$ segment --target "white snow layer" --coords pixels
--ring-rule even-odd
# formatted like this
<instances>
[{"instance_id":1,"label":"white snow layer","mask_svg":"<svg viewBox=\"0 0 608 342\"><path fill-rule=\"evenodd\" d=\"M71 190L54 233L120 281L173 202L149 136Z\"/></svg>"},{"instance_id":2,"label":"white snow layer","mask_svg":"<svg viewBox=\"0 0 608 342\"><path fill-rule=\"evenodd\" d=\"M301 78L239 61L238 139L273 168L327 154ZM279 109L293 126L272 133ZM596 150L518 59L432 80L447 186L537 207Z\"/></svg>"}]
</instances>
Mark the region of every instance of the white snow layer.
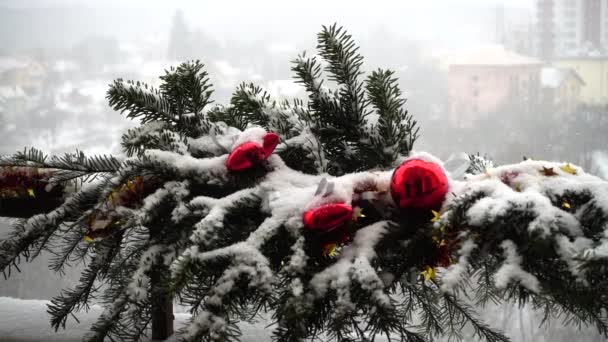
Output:
<instances>
[{"instance_id":1,"label":"white snow layer","mask_svg":"<svg viewBox=\"0 0 608 342\"><path fill-rule=\"evenodd\" d=\"M260 146L263 146L263 137L267 132L263 128L259 127L253 127L247 129L241 133L233 144L232 149L233 149L242 144L246 142L252 142L256 143Z\"/></svg>"},{"instance_id":2,"label":"white snow layer","mask_svg":"<svg viewBox=\"0 0 608 342\"><path fill-rule=\"evenodd\" d=\"M76 314L81 323L69 319L65 330L61 329L55 332L50 323L50 315L46 312L49 301L43 300L27 300L5 297L0 297L0 342L80 342L103 312L103 308L93 304L88 312L83 312ZM243 334L242 342L256 342L269 340L270 332L265 329L266 322L254 325L246 323L239 324ZM184 326L191 316L186 313L175 313L175 326L176 330ZM174 335L165 342L178 342L178 336Z\"/></svg>"},{"instance_id":3,"label":"white snow layer","mask_svg":"<svg viewBox=\"0 0 608 342\"><path fill-rule=\"evenodd\" d=\"M467 270L469 263L469 258L472 251L477 247L473 240L469 238L462 245L457 253L459 257L457 262L449 266L441 275L441 290L445 292L449 292L455 289L460 282L464 280L467 275Z\"/></svg>"},{"instance_id":4,"label":"white snow layer","mask_svg":"<svg viewBox=\"0 0 608 342\"><path fill-rule=\"evenodd\" d=\"M278 156L272 155L268 160L271 171L259 184L221 199L197 197L189 203L207 214L197 225L191 239L195 244L183 252L171 265L172 274L177 275L188 260L206 261L221 257L227 257L233 260L231 267L227 268L208 297L207 304L221 305L231 293L237 279L242 275L247 275L252 289L269 292L276 279L259 248L284 225L296 238L301 235L303 212L310 208L332 202L351 203L358 187L374 185L376 190L369 194L381 206L393 205L388 189L392 171L365 172L333 177L326 174L311 176L289 169ZM607 256L608 235L604 235L596 249L583 235L575 213L570 213L553 205L547 196L561 195L568 190L591 192L600 208L608 208L608 188L605 182L584 172L580 168L562 163L529 160L517 164L488 169L485 173L475 176L467 175L463 181L450 180L449 196L445 202L441 222L449 217L449 206L457 196L483 191L486 196L471 207L467 214L470 223L477 226L504 214L507 208L517 206L531 210L536 217L527 228L531 231L540 231L544 237L554 237L559 243L561 256L575 274L577 255L598 258ZM342 250L336 263L314 276L310 283L314 296L321 296L330 289L337 292L336 316L353 309L349 285L354 281L360 284L379 307L390 304L390 299L384 291L390 276L380 276L370 264L375 257L375 246L386 232L385 222L381 221L359 230L352 243ZM269 216L246 240L223 248L213 249L213 244L207 245L223 227L222 218L233 204L250 196L260 197ZM194 176L207 182L222 182L228 179L224 155L213 158L201 159L166 151L150 150L145 153L149 158L185 175ZM20 325L11 323L0 332L16 341L18 335L36 339L44 335L38 327L47 327L44 302L27 303L36 307L26 310L27 314L45 321L33 329L28 316L20 316L21 303L5 298L0 306L0 317L11 322L21 319L25 324L21 330ZM517 282L534 292L540 292L539 280L521 268L521 258L514 243L506 240L501 245L506 259L494 278L497 287L503 287L512 282ZM464 238L458 254L458 262L441 274L442 290L451 290L465 276L469 256L476 246L472 240ZM202 311L187 330L193 335L202 329L210 334L219 333L227 327L224 319ZM177 198L187 194L187 184L171 182L145 201L143 211L164 196L171 194ZM293 253L286 267L287 271L298 274L306 264L307 258L303 250L303 239L299 238L292 247ZM143 298L147 286L141 280L141 274L149 265L143 262L133 278L129 293L135 300ZM232 144L237 146L240 140L257 140L265 133L258 129L248 129ZM426 153L416 153L409 157L436 163L443 167L441 161ZM303 295L302 282L298 278L290 284L294 296ZM324 177L327 184L331 184L331 191L317 193L317 188ZM69 333L80 334L89 328L91 324L81 324ZM184 207L173 214L176 221L187 213ZM543 169L551 169L556 175L550 176L541 174ZM69 341L70 336L61 336L60 341ZM151 248L149 253L154 256L159 252ZM34 332L28 336L27 328ZM88 318L89 314L83 316L86 323ZM179 315L180 325L184 320Z\"/></svg>"},{"instance_id":5,"label":"white snow layer","mask_svg":"<svg viewBox=\"0 0 608 342\"><path fill-rule=\"evenodd\" d=\"M392 172L364 172L335 177L324 174L316 176L306 175L288 168L278 156L272 155L268 160L271 170L257 186L240 191L221 199L198 197L193 199L190 205L204 211L206 215L197 225L190 239L196 244L185 250L171 267L178 275L182 266L190 260L205 261L220 257L243 259L246 255L260 270L253 272L235 263L224 275L248 273L258 289L267 289L275 279L267 266L268 262L257 249L284 225L297 237L300 233L302 212L327 203L351 203L357 186L373 184L376 188L374 201L380 206L393 206L388 188ZM514 208L530 211L534 218L526 229L539 232L542 236L557 239L560 255L574 275L582 279L578 259L583 254L597 258L604 256L605 242L594 251L592 243L584 238L577 216L553 204L549 198L562 195L567 191L588 191L594 195L599 206L608 208L608 188L604 181L583 171L579 167L564 163L528 160L520 163L488 169L480 175L466 175L463 181L449 179L449 194L443 206L446 210L455 198L467 194L484 193L485 197L477 201L466 213L470 225L480 226L501 216ZM384 230L382 222L359 230L354 242L341 253L337 263L314 277L311 283L316 295L321 296L330 288L338 293L338 305L344 310L353 309L348 290L352 280L362 284L380 304L389 302L383 291L385 284L370 264L375 255L372 250ZM219 249L213 249L214 238L223 228L223 218L233 205L250 196L263 198L263 208L271 215L244 241ZM196 175L204 179L226 179L225 155L205 160L163 151L147 151L149 157L181 172ZM513 242L506 241L502 244L506 261L495 275L496 286L502 287L515 280L534 292L540 291L538 282L533 275L520 268L521 259ZM471 239L461 245L458 262L440 274L443 291L452 290L466 275L469 255L477 247ZM260 141L265 133L264 129L253 127L241 132L233 143L233 147L247 141ZM212 317L201 316L194 325L221 330L221 322ZM443 163L431 154L418 152L402 160L418 159L438 164L443 170ZM289 266L294 274L306 263L305 259L296 250ZM331 185L331 191L316 191L322 181ZM225 280L225 294L230 292L234 282ZM295 294L300 292L301 284L291 284ZM442 221L449 217L449 210L442 215ZM223 294L213 300L221 304Z\"/></svg>"},{"instance_id":6,"label":"white snow layer","mask_svg":"<svg viewBox=\"0 0 608 342\"><path fill-rule=\"evenodd\" d=\"M495 286L499 289L504 289L512 282L518 282L523 286L534 293L538 293L540 289L539 281L531 274L525 271L521 267L521 256L518 254L516 246L511 240L506 240L502 242L501 247L504 251L505 261L494 276Z\"/></svg>"},{"instance_id":7,"label":"white snow layer","mask_svg":"<svg viewBox=\"0 0 608 342\"><path fill-rule=\"evenodd\" d=\"M493 168L489 167L485 172L477 175L467 175L464 181L452 181L448 198L443 206L447 209L454 199L465 194L482 193L486 196L476 202L467 212L468 222L472 225L482 227L487 222L491 222L502 216L506 216L508 210L518 209L533 213L533 219L526 228L531 232L541 233L542 238L555 239L561 259L568 264L570 272L580 280L584 282L581 266L581 256L587 259L608 258L608 244L604 238L595 248L591 239L584 237L579 218L583 211L570 212L566 210L571 204L563 202L561 208L553 204L550 198L564 195L569 191L580 193L585 192L590 193L599 207L608 213L608 185L602 179L584 172L580 167L561 162L527 160L520 163ZM534 276L521 268L521 258L514 243L508 240L501 243L506 261L494 276L497 287L503 287L512 282L517 282L535 293L541 289L538 281ZM461 280L466 269L468 253L462 254L463 244L458 262L440 274L444 290L451 290ZM440 222L447 220L450 214L449 209L442 214Z\"/></svg>"},{"instance_id":8,"label":"white snow layer","mask_svg":"<svg viewBox=\"0 0 608 342\"><path fill-rule=\"evenodd\" d=\"M89 311L76 314L81 323L69 319L65 329L60 329L56 333L50 324L50 317L46 311L49 301L43 300L27 300L5 297L0 297L0 342L81 342L93 324L104 310L98 305L92 305ZM539 329L538 324L542 318L528 308L520 309L515 305L511 306L507 305L501 308L489 307L482 316L489 322L493 322L516 342L554 342L587 341L594 342L604 341L604 338L596 334L591 328L581 330L563 325L561 321L551 322L545 327ZM246 342L252 342L269 341L271 337L271 329L266 328L269 322L263 319L254 324L243 323L239 324L242 334L241 341ZM191 316L186 313L175 313L175 330L182 328ZM470 332L464 331L465 341L475 342L481 341ZM175 342L179 341L178 336L174 335L164 342ZM386 337L378 335L375 340L381 342L387 341ZM448 340L443 338L438 338L437 342L443 342Z\"/></svg>"}]
</instances>

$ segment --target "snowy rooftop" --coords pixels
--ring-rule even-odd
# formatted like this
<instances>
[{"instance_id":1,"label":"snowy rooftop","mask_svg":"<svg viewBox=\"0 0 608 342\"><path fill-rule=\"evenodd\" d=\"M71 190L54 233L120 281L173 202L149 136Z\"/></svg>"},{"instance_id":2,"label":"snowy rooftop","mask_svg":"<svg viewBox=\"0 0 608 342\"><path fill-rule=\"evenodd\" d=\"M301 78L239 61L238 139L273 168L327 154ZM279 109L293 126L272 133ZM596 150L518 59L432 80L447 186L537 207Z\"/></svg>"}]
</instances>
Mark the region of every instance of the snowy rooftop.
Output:
<instances>
[{"instance_id":1,"label":"snowy rooftop","mask_svg":"<svg viewBox=\"0 0 608 342\"><path fill-rule=\"evenodd\" d=\"M43 76L46 72L46 65L28 57L23 58L19 58L7 56L0 56L0 74L14 70L27 69L27 73L31 76Z\"/></svg>"},{"instance_id":2,"label":"snowy rooftop","mask_svg":"<svg viewBox=\"0 0 608 342\"><path fill-rule=\"evenodd\" d=\"M72 60L57 60L51 67L53 71L60 72L65 72L76 71L80 69L80 67L78 63Z\"/></svg>"},{"instance_id":3,"label":"snowy rooftop","mask_svg":"<svg viewBox=\"0 0 608 342\"><path fill-rule=\"evenodd\" d=\"M531 65L542 65L541 61L535 58L523 55L507 50L502 45L486 45L449 58L448 64L451 66L458 65L493 66L508 66Z\"/></svg>"},{"instance_id":4,"label":"snowy rooftop","mask_svg":"<svg viewBox=\"0 0 608 342\"><path fill-rule=\"evenodd\" d=\"M27 66L27 63L23 61L16 58L10 57L0 57L0 73L2 73L10 70L22 68Z\"/></svg>"},{"instance_id":5,"label":"snowy rooftop","mask_svg":"<svg viewBox=\"0 0 608 342\"><path fill-rule=\"evenodd\" d=\"M575 60L573 61L584 60L602 62L608 61L608 54L573 54L575 53L568 55L563 55L557 58L556 59L556 60L565 61L570 61Z\"/></svg>"},{"instance_id":6,"label":"snowy rooftop","mask_svg":"<svg viewBox=\"0 0 608 342\"><path fill-rule=\"evenodd\" d=\"M541 71L541 83L542 87L547 88L555 88L559 87L562 83L570 77L577 79L583 86L585 83L582 79L574 70L567 68L544 67Z\"/></svg>"},{"instance_id":7,"label":"snowy rooftop","mask_svg":"<svg viewBox=\"0 0 608 342\"><path fill-rule=\"evenodd\" d=\"M20 86L3 86L1 87L0 88L0 99L4 100L8 99L17 98L21 98L26 96L25 92L23 90Z\"/></svg>"}]
</instances>

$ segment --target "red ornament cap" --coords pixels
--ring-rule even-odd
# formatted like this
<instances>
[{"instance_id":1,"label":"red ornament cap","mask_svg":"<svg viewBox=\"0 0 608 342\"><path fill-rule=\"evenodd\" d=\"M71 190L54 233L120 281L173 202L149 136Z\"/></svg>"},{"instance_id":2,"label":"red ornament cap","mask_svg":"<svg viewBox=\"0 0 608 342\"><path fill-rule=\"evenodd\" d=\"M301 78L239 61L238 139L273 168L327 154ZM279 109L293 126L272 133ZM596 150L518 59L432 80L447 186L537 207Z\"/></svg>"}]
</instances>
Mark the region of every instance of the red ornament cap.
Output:
<instances>
[{"instance_id":1,"label":"red ornament cap","mask_svg":"<svg viewBox=\"0 0 608 342\"><path fill-rule=\"evenodd\" d=\"M279 141L279 136L274 133L266 133L262 138L263 142L263 146L261 146L255 142L249 141L239 145L230 153L226 161L226 166L229 171L241 171L249 169L254 165L268 158L273 152Z\"/></svg>"},{"instance_id":2,"label":"red ornament cap","mask_svg":"<svg viewBox=\"0 0 608 342\"><path fill-rule=\"evenodd\" d=\"M448 182L446 174L438 164L418 159L410 159L401 164L393 173L390 186L391 195L396 203L400 208L429 209L438 209L444 201L448 191Z\"/></svg>"},{"instance_id":3,"label":"red ornament cap","mask_svg":"<svg viewBox=\"0 0 608 342\"><path fill-rule=\"evenodd\" d=\"M279 135L271 132L266 134L263 137L263 148L265 155L266 159L267 158L271 155L278 144L279 142Z\"/></svg>"},{"instance_id":4,"label":"red ornament cap","mask_svg":"<svg viewBox=\"0 0 608 342\"><path fill-rule=\"evenodd\" d=\"M306 211L303 215L303 222L306 228L310 230L326 232L333 230L342 224L352 219L353 211L352 206L342 203L331 203L322 205L319 207Z\"/></svg>"}]
</instances>

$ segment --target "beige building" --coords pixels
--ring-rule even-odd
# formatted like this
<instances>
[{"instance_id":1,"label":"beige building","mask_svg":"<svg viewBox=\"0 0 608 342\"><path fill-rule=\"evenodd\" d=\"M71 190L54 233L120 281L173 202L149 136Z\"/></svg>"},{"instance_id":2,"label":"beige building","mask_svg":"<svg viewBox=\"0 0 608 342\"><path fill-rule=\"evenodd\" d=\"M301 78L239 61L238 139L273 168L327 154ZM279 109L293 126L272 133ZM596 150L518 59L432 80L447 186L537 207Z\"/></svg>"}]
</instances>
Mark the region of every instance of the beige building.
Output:
<instances>
[{"instance_id":1,"label":"beige building","mask_svg":"<svg viewBox=\"0 0 608 342\"><path fill-rule=\"evenodd\" d=\"M582 103L593 106L600 106L608 104L608 57L572 57L555 60L554 65L557 67L571 69L577 73L584 82L585 86L581 88L580 99Z\"/></svg>"},{"instance_id":2,"label":"beige building","mask_svg":"<svg viewBox=\"0 0 608 342\"><path fill-rule=\"evenodd\" d=\"M549 111L555 113L571 113L575 111L580 104L580 94L585 85L584 81L573 69L552 67L544 67L541 71L541 94L543 107Z\"/></svg>"},{"instance_id":3,"label":"beige building","mask_svg":"<svg viewBox=\"0 0 608 342\"><path fill-rule=\"evenodd\" d=\"M11 57L0 57L0 86L19 87L26 91L35 90L40 89L47 72L46 66L35 61L29 60L23 60Z\"/></svg>"}]
</instances>

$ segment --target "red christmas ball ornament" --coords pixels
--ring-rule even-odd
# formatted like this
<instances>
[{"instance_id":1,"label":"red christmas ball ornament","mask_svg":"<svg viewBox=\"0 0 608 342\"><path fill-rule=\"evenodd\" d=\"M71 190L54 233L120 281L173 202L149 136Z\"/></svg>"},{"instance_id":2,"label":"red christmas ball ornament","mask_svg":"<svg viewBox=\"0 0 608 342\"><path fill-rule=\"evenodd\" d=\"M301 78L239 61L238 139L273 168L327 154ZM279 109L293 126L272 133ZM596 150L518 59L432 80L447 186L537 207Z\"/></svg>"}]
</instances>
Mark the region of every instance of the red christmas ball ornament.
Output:
<instances>
[{"instance_id":1,"label":"red christmas ball ornament","mask_svg":"<svg viewBox=\"0 0 608 342\"><path fill-rule=\"evenodd\" d=\"M353 208L349 205L342 203L331 203L322 205L319 207L306 211L303 215L303 222L306 228L310 230L325 232L331 231L346 222L352 220Z\"/></svg>"},{"instance_id":2,"label":"red christmas ball ornament","mask_svg":"<svg viewBox=\"0 0 608 342\"><path fill-rule=\"evenodd\" d=\"M279 141L279 136L274 133L267 133L262 138L263 146L261 146L255 142L249 141L239 145L230 153L226 161L226 166L229 171L242 171L250 168L262 161L267 159L272 153L276 147Z\"/></svg>"},{"instance_id":3,"label":"red christmas ball ornament","mask_svg":"<svg viewBox=\"0 0 608 342\"><path fill-rule=\"evenodd\" d=\"M419 209L439 209L448 192L448 182L446 174L438 164L418 159L410 159L401 164L393 173L390 186L391 195L398 206L404 209L408 208Z\"/></svg>"},{"instance_id":4,"label":"red christmas ball ornament","mask_svg":"<svg viewBox=\"0 0 608 342\"><path fill-rule=\"evenodd\" d=\"M251 142L245 142L234 149L229 155L226 161L226 167L231 171L240 171L248 169L258 162L262 160L264 156L262 148L257 143Z\"/></svg>"}]
</instances>

